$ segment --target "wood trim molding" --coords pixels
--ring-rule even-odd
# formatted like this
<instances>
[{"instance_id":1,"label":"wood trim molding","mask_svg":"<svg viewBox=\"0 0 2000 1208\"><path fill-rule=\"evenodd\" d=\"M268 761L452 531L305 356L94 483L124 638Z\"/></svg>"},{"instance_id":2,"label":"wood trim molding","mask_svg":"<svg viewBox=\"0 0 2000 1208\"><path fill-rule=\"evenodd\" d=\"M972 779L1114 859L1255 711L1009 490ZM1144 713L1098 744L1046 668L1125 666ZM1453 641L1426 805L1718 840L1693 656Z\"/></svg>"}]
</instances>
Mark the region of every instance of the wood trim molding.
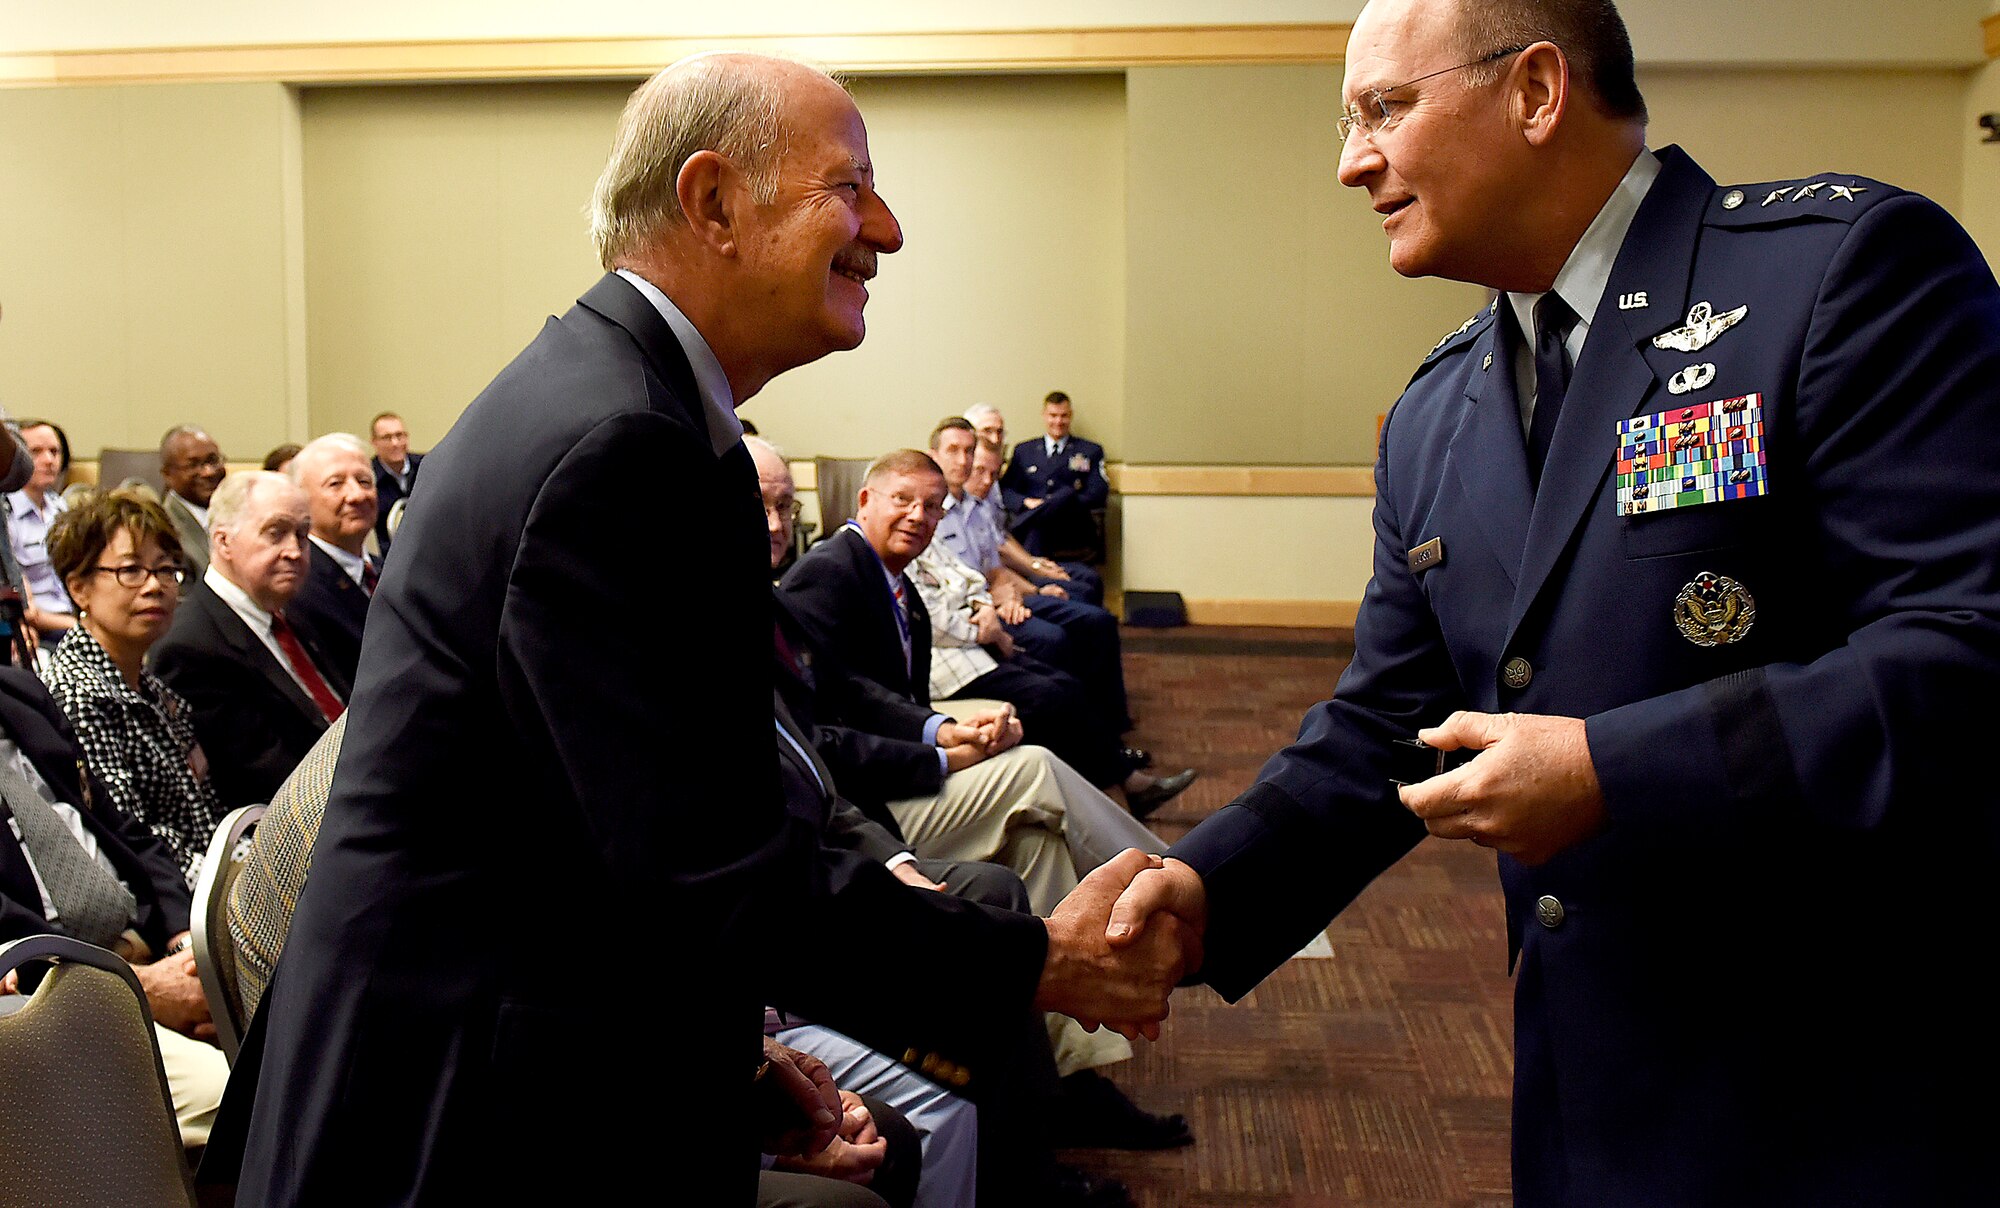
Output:
<instances>
[{"instance_id":1,"label":"wood trim molding","mask_svg":"<svg viewBox=\"0 0 2000 1208\"><path fill-rule=\"evenodd\" d=\"M1108 472L1112 487L1124 495L1170 496L1374 497L1373 469L1360 466L1177 466L1113 464Z\"/></svg>"},{"instance_id":2,"label":"wood trim molding","mask_svg":"<svg viewBox=\"0 0 2000 1208\"><path fill-rule=\"evenodd\" d=\"M261 81L291 84L554 79L641 78L688 53L722 46L800 56L845 71L868 73L926 73L1116 69L1140 66L1335 63L1343 58L1350 25L1327 23L748 36L341 43L113 49L0 54L0 86Z\"/></svg>"},{"instance_id":3,"label":"wood trim molding","mask_svg":"<svg viewBox=\"0 0 2000 1208\"><path fill-rule=\"evenodd\" d=\"M1996 13L1983 18L1982 25L1984 52L1988 60L2000 59L2000 13Z\"/></svg>"},{"instance_id":4,"label":"wood trim molding","mask_svg":"<svg viewBox=\"0 0 2000 1208\"><path fill-rule=\"evenodd\" d=\"M1295 628L1353 628L1360 601L1336 600L1213 600L1189 599L1184 601L1190 623L1195 625L1260 626Z\"/></svg>"}]
</instances>

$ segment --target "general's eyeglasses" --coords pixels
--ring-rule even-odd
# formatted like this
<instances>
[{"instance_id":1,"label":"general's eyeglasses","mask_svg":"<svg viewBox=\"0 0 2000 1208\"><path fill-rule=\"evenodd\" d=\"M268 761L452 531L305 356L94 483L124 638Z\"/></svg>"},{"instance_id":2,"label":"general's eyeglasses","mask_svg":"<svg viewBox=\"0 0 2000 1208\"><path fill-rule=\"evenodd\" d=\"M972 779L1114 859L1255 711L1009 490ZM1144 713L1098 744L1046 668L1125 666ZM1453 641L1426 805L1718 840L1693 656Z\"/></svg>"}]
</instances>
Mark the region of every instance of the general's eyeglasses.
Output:
<instances>
[{"instance_id":1,"label":"general's eyeglasses","mask_svg":"<svg viewBox=\"0 0 2000 1208\"><path fill-rule=\"evenodd\" d=\"M1388 95L1439 76L1497 61L1525 50L1527 46L1516 46L1498 50L1476 59L1429 73L1389 87L1364 91L1336 120L1341 141L1347 141L1357 133L1371 137L1393 120L1403 102L1392 101Z\"/></svg>"},{"instance_id":2,"label":"general's eyeglasses","mask_svg":"<svg viewBox=\"0 0 2000 1208\"><path fill-rule=\"evenodd\" d=\"M164 587L178 588L184 584L188 575L186 568L177 564L168 564L156 567L147 567L135 564L115 566L96 566L91 568L92 572L110 574L119 585L128 589L139 589L151 578L158 578Z\"/></svg>"}]
</instances>

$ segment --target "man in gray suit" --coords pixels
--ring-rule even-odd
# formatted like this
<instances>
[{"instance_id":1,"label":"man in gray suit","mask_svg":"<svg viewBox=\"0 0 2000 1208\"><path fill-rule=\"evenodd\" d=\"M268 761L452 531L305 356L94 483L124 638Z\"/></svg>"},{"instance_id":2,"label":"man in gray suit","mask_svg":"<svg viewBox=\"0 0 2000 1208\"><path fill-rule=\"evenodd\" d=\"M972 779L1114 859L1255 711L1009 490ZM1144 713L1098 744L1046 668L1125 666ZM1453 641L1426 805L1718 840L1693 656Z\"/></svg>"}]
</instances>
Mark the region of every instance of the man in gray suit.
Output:
<instances>
[{"instance_id":1,"label":"man in gray suit","mask_svg":"<svg viewBox=\"0 0 2000 1208\"><path fill-rule=\"evenodd\" d=\"M198 581L209 565L208 506L225 473L225 464L217 443L196 425L179 425L167 431L160 442L161 474L168 491L163 503L180 539L190 581Z\"/></svg>"}]
</instances>

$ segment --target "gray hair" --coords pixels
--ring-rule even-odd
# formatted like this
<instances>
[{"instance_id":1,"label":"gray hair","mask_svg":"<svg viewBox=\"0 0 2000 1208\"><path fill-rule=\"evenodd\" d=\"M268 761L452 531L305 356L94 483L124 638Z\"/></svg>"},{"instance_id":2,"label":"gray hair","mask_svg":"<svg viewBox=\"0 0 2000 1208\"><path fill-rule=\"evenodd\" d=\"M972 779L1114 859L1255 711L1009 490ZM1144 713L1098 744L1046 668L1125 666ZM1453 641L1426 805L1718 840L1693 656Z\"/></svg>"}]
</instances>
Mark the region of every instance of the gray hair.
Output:
<instances>
[{"instance_id":1,"label":"gray hair","mask_svg":"<svg viewBox=\"0 0 2000 1208\"><path fill-rule=\"evenodd\" d=\"M227 475L217 488L209 504L208 527L210 534L232 530L260 488L276 486L291 490L296 489L292 480L285 475L268 471L245 471Z\"/></svg>"},{"instance_id":2,"label":"gray hair","mask_svg":"<svg viewBox=\"0 0 2000 1208\"><path fill-rule=\"evenodd\" d=\"M772 72L745 69L733 56L706 54L683 59L656 74L631 95L621 115L607 163L595 186L590 209L592 238L604 267L610 269L686 219L676 193L678 175L689 158L707 149L732 160L750 182L753 196L761 205L775 198L779 166L786 146L783 87Z\"/></svg>"},{"instance_id":3,"label":"gray hair","mask_svg":"<svg viewBox=\"0 0 2000 1208\"><path fill-rule=\"evenodd\" d=\"M302 485L301 463L311 455L337 450L354 453L366 460L373 457L373 447L354 434L343 432L331 432L313 439L307 443L294 455L285 472L286 476L295 485Z\"/></svg>"},{"instance_id":4,"label":"gray hair","mask_svg":"<svg viewBox=\"0 0 2000 1208\"><path fill-rule=\"evenodd\" d=\"M992 405L981 403L967 408L963 413L963 418L976 425L985 417L990 415L1004 418L998 408Z\"/></svg>"},{"instance_id":5,"label":"gray hair","mask_svg":"<svg viewBox=\"0 0 2000 1208\"><path fill-rule=\"evenodd\" d=\"M742 437L743 444L755 455L757 451L762 450L770 456L788 464L789 460L780 447L758 435L746 434Z\"/></svg>"}]
</instances>

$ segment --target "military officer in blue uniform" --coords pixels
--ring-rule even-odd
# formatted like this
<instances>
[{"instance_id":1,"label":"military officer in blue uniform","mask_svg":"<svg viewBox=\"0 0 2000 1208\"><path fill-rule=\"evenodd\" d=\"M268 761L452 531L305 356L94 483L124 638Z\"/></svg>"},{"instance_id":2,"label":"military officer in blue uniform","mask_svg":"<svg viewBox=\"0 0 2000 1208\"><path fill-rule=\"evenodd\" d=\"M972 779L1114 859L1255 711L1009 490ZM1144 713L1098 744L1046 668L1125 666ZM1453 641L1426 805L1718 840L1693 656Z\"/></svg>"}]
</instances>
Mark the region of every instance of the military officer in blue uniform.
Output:
<instances>
[{"instance_id":1,"label":"military officer in blue uniform","mask_svg":"<svg viewBox=\"0 0 2000 1208\"><path fill-rule=\"evenodd\" d=\"M1340 177L1381 212L1397 272L1480 282L1498 295L1426 358L1385 423L1377 462L1376 547L1350 669L1248 791L1173 847L1164 870L1142 874L1109 920L1118 937L1164 908L1205 926L1205 979L1232 1000L1243 995L1426 834L1497 848L1517 983L1513 1170L1517 1205L1949 1205L1992 1200L1983 1128L1997 1062L1982 1021L1997 797L1980 765L2000 680L2000 482L1988 437L2000 430L2000 287L1966 233L1926 198L1846 172L1720 187L1677 147L1650 151L1626 32L1608 0L1373 0L1353 26L1346 67Z\"/></svg>"},{"instance_id":2,"label":"military officer in blue uniform","mask_svg":"<svg viewBox=\"0 0 2000 1208\"><path fill-rule=\"evenodd\" d=\"M1102 446L1072 434L1073 409L1069 397L1061 390L1049 393L1042 408L1046 435L1018 443L999 483L1014 535L1032 554L1101 560L1100 536L1093 510L1104 507L1109 496Z\"/></svg>"}]
</instances>

